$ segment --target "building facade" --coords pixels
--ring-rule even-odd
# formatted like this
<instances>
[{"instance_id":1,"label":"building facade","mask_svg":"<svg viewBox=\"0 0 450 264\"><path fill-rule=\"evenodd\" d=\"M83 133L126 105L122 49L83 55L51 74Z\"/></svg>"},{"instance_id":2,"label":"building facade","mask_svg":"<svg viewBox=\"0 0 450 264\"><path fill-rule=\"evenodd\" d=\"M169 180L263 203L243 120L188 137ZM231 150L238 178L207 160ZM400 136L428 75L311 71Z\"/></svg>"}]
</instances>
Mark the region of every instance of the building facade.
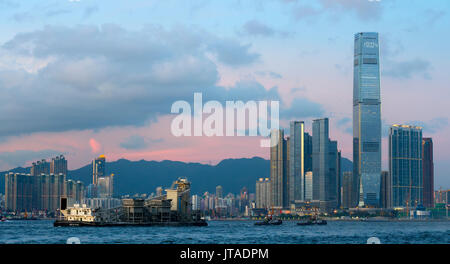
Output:
<instances>
[{"instance_id":1,"label":"building facade","mask_svg":"<svg viewBox=\"0 0 450 264\"><path fill-rule=\"evenodd\" d=\"M381 111L379 49L378 33L356 33L354 41L354 70L353 93L353 174L355 178L353 192L359 206L378 206L380 186L381 164Z\"/></svg>"},{"instance_id":2,"label":"building facade","mask_svg":"<svg viewBox=\"0 0 450 264\"><path fill-rule=\"evenodd\" d=\"M423 205L427 208L434 208L434 172L433 149L433 143L432 138L423 138L422 145L422 150L423 166L422 164L423 172Z\"/></svg>"},{"instance_id":3,"label":"building facade","mask_svg":"<svg viewBox=\"0 0 450 264\"><path fill-rule=\"evenodd\" d=\"M271 186L269 178L260 178L256 183L256 208L270 208L271 206Z\"/></svg>"},{"instance_id":4,"label":"building facade","mask_svg":"<svg viewBox=\"0 0 450 264\"><path fill-rule=\"evenodd\" d=\"M273 130L271 134L271 139L270 160L271 171L270 172L271 190L271 194L272 198L271 205L278 208L287 208L289 204L289 196L288 192L289 180L289 167L288 169L289 161L289 145L288 141L290 140L284 138L284 131L280 129L281 130Z\"/></svg>"},{"instance_id":5,"label":"building facade","mask_svg":"<svg viewBox=\"0 0 450 264\"><path fill-rule=\"evenodd\" d=\"M106 159L105 155L101 155L93 161L93 166L92 164L93 170L93 184L96 185L97 185L99 176L100 177L102 177L106 175L106 168L105 170L106 164Z\"/></svg>"},{"instance_id":6,"label":"building facade","mask_svg":"<svg viewBox=\"0 0 450 264\"><path fill-rule=\"evenodd\" d=\"M68 169L67 165L67 161L63 155L62 155L52 158L52 159L50 163L50 174L59 174L61 173L67 176Z\"/></svg>"},{"instance_id":7,"label":"building facade","mask_svg":"<svg viewBox=\"0 0 450 264\"><path fill-rule=\"evenodd\" d=\"M305 152L304 126L304 122L300 121L291 121L290 124L289 152L289 203L292 204L296 201L304 201L304 176L305 170L304 166L305 158L304 154Z\"/></svg>"},{"instance_id":8,"label":"building facade","mask_svg":"<svg viewBox=\"0 0 450 264\"><path fill-rule=\"evenodd\" d=\"M392 179L391 179L389 171L382 171L381 175L380 194L380 204L381 208L391 208L392 206Z\"/></svg>"},{"instance_id":9,"label":"building facade","mask_svg":"<svg viewBox=\"0 0 450 264\"><path fill-rule=\"evenodd\" d=\"M422 152L422 128L413 126L403 125L394 125L390 127L389 138L389 172L392 178L392 207L399 207L414 208L423 204L423 185Z\"/></svg>"},{"instance_id":10,"label":"building facade","mask_svg":"<svg viewBox=\"0 0 450 264\"><path fill-rule=\"evenodd\" d=\"M338 190L337 181L337 177L339 177L337 170L338 154L336 141L330 141L329 136L329 121L327 117L322 119L313 120L313 163L313 200L320 202L320 208L327 211L337 207L337 188Z\"/></svg>"}]
</instances>

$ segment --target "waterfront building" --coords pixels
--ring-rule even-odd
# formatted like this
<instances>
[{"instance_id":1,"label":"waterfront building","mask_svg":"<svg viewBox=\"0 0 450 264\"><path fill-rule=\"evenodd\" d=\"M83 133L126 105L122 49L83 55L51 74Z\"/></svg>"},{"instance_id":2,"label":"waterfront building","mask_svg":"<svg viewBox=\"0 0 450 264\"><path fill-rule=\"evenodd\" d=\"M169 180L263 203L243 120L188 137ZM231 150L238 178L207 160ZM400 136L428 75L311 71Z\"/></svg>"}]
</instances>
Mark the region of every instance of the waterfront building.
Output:
<instances>
[{"instance_id":1,"label":"waterfront building","mask_svg":"<svg viewBox=\"0 0 450 264\"><path fill-rule=\"evenodd\" d=\"M420 127L405 125L394 125L390 127L389 138L389 172L392 179L392 207L399 207L414 208L423 204L423 190L422 147L422 128Z\"/></svg>"},{"instance_id":2,"label":"waterfront building","mask_svg":"<svg viewBox=\"0 0 450 264\"><path fill-rule=\"evenodd\" d=\"M327 117L322 119L317 119L313 121L313 190L313 201L319 201L321 209L328 211L337 207L337 180L338 174L336 170L337 168L337 141L330 141L329 136L329 121Z\"/></svg>"},{"instance_id":3,"label":"waterfront building","mask_svg":"<svg viewBox=\"0 0 450 264\"><path fill-rule=\"evenodd\" d=\"M311 171L309 171L305 173L305 201L311 201L313 198L313 194L312 196L313 190L313 172Z\"/></svg>"},{"instance_id":4,"label":"waterfront building","mask_svg":"<svg viewBox=\"0 0 450 264\"><path fill-rule=\"evenodd\" d=\"M289 203L288 199L289 173L288 167L289 163L288 158L289 160L289 147L288 140L284 138L284 131L280 129L278 130L273 130L271 134L271 139L270 160L270 170L271 194L272 198L271 205L277 208L287 208Z\"/></svg>"},{"instance_id":5,"label":"waterfront building","mask_svg":"<svg viewBox=\"0 0 450 264\"><path fill-rule=\"evenodd\" d=\"M289 203L293 204L297 201L304 201L304 191L305 157L305 139L304 122L300 121L291 121L290 124L289 151L289 174L288 185Z\"/></svg>"},{"instance_id":6,"label":"waterfront building","mask_svg":"<svg viewBox=\"0 0 450 264\"><path fill-rule=\"evenodd\" d=\"M422 164L423 172L423 205L427 208L434 208L434 172L433 149L433 143L432 138L423 138L422 145L422 150L423 166Z\"/></svg>"},{"instance_id":7,"label":"waterfront building","mask_svg":"<svg viewBox=\"0 0 450 264\"><path fill-rule=\"evenodd\" d=\"M5 187L6 209L12 211L21 211L44 210L51 212L55 211L59 208L61 197L66 197L66 176L61 173L56 175L54 174L41 174L33 177L31 174L15 173L9 173L5 175Z\"/></svg>"},{"instance_id":8,"label":"waterfront building","mask_svg":"<svg viewBox=\"0 0 450 264\"><path fill-rule=\"evenodd\" d=\"M350 208L354 207L355 201L352 200L353 196L353 189L352 191L353 185L353 173L350 171L345 171L344 173L343 171L342 191L342 207L345 208Z\"/></svg>"},{"instance_id":9,"label":"waterfront building","mask_svg":"<svg viewBox=\"0 0 450 264\"><path fill-rule=\"evenodd\" d=\"M354 198L359 202L353 206L378 206L380 186L381 164L381 109L380 86L380 70L378 33L372 33L365 32L355 34L354 45L354 69L353 92L353 173L354 179L353 184Z\"/></svg>"},{"instance_id":10,"label":"waterfront building","mask_svg":"<svg viewBox=\"0 0 450 264\"><path fill-rule=\"evenodd\" d=\"M14 173L10 172L5 175L5 206L7 210L12 211L26 211L30 212L33 208L33 199L34 179L31 175L27 174Z\"/></svg>"},{"instance_id":11,"label":"waterfront building","mask_svg":"<svg viewBox=\"0 0 450 264\"><path fill-rule=\"evenodd\" d=\"M219 186L216 187L216 197L221 198L223 198L223 187L219 185Z\"/></svg>"},{"instance_id":12,"label":"waterfront building","mask_svg":"<svg viewBox=\"0 0 450 264\"><path fill-rule=\"evenodd\" d=\"M97 189L98 197L103 198L109 198L113 197L114 191L114 174L112 174L108 176L98 177L97 182Z\"/></svg>"},{"instance_id":13,"label":"waterfront building","mask_svg":"<svg viewBox=\"0 0 450 264\"><path fill-rule=\"evenodd\" d=\"M391 179L389 171L382 171L380 189L381 187L380 194L380 204L381 208L391 208L392 206L392 179Z\"/></svg>"},{"instance_id":14,"label":"waterfront building","mask_svg":"<svg viewBox=\"0 0 450 264\"><path fill-rule=\"evenodd\" d=\"M269 178L260 178L256 183L256 208L268 208L272 205L270 203L271 201L271 184Z\"/></svg>"}]
</instances>

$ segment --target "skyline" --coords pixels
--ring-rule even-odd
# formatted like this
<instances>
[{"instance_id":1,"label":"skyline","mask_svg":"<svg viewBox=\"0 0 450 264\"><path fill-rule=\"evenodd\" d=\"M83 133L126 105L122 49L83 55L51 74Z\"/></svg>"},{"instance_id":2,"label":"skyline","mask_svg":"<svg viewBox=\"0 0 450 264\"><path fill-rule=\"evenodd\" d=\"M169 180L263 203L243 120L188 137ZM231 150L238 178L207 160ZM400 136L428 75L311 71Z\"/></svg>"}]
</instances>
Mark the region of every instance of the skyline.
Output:
<instances>
[{"instance_id":1,"label":"skyline","mask_svg":"<svg viewBox=\"0 0 450 264\"><path fill-rule=\"evenodd\" d=\"M3 94L0 122L5 124L0 131L0 169L5 170L30 164L36 160L62 153L70 160L69 169L82 167L100 154L105 154L111 160L123 158L134 160L175 160L217 164L221 159L258 156L269 159L269 150L259 147L259 137L212 138L174 137L170 135L170 104L182 97L191 103L194 91L214 91L210 99L237 97L242 100L269 98L281 98L281 127L289 129L289 120L305 120L305 132L312 132L312 119L330 117L330 137L338 141L344 157L353 160L351 127L353 35L358 32L372 31L379 32L381 45L381 85L383 136L382 169L387 170L387 132L390 125L398 123L424 126L424 137L433 137L435 165L435 189L449 187L450 147L448 120L448 94L446 90L448 61L442 53L450 42L445 30L450 25L448 15L450 4L444 1L433 1L434 5L413 1L406 6L396 1L368 3L348 1L346 5L319 0L306 5L296 1L275 1L251 3L200 3L173 8L173 2L148 4L141 1L107 4L96 1L65 2L61 1L44 4L34 1L24 4L17 1L0 1L2 26L0 37L0 88ZM214 19L211 15L219 11L234 10L238 15L221 13ZM42 7L32 14L34 20L25 14L35 6ZM27 51L25 43L32 43L36 46ZM146 55L139 59L135 49ZM402 16L394 16L398 10L403 10ZM115 17L120 8L126 11ZM135 70L133 77L127 68ZM366 20L367 14L375 14ZM177 45L181 41L187 45Z\"/></svg>"}]
</instances>

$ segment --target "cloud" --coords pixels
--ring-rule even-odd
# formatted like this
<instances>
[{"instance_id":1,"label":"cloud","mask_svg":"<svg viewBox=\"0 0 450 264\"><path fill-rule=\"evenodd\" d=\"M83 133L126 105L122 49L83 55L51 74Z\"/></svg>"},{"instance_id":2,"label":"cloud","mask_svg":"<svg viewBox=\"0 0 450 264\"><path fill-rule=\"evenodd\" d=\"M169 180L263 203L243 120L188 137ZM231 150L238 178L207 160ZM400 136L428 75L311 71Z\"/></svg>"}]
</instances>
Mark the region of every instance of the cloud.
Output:
<instances>
[{"instance_id":1,"label":"cloud","mask_svg":"<svg viewBox=\"0 0 450 264\"><path fill-rule=\"evenodd\" d=\"M383 11L383 6L382 1L355 0L319 0L324 10L330 11L334 13L345 13L350 12L355 13L360 20L376 20L380 19Z\"/></svg>"},{"instance_id":2,"label":"cloud","mask_svg":"<svg viewBox=\"0 0 450 264\"><path fill-rule=\"evenodd\" d=\"M311 101L306 98L295 98L292 102L290 108L286 109L281 109L280 112L280 119L290 119L301 118L314 117L318 117L322 116L325 112L322 105L318 103Z\"/></svg>"},{"instance_id":3,"label":"cloud","mask_svg":"<svg viewBox=\"0 0 450 264\"><path fill-rule=\"evenodd\" d=\"M378 20L380 19L383 13L384 7L383 1L355 0L326 0L308 1L308 5L303 4L303 2L298 0L281 0L282 3L286 3L292 8L294 17L299 20L307 18L316 17L322 14L326 13L333 16L335 18L343 14L354 14L359 19L363 21Z\"/></svg>"},{"instance_id":4,"label":"cloud","mask_svg":"<svg viewBox=\"0 0 450 264\"><path fill-rule=\"evenodd\" d=\"M430 79L432 78L429 72L431 68L431 63L425 60L416 58L418 59L403 61L391 61L389 60L385 62L385 66L383 71L383 75L386 76L399 79L408 79L419 76L423 77L425 79Z\"/></svg>"},{"instance_id":5,"label":"cloud","mask_svg":"<svg viewBox=\"0 0 450 264\"><path fill-rule=\"evenodd\" d=\"M408 122L408 124L422 127L424 132L427 133L434 134L447 127L449 123L448 118L444 117L437 117L439 118L435 118L428 121L412 121Z\"/></svg>"},{"instance_id":6,"label":"cloud","mask_svg":"<svg viewBox=\"0 0 450 264\"><path fill-rule=\"evenodd\" d=\"M207 100L259 100L280 98L277 89L266 90L264 86L256 82L245 81L237 82L233 87L221 87L216 84L219 80L217 64L239 67L251 64L258 60L259 54L250 52L250 44L243 44L234 39L218 37L202 30L182 27L176 27L171 30L166 30L158 26L147 26L139 31L129 31L119 26L110 24L99 27L93 26L80 26L70 27L48 26L40 30L18 34L0 47L0 61L4 56L13 57L10 64L5 64L0 67L0 121L0 135L5 136L25 134L37 132L57 132L73 130L96 129L113 126L143 125L161 115L168 114L173 103L178 100L192 101L194 92L202 92ZM14 63L20 59L23 64Z\"/></svg>"},{"instance_id":7,"label":"cloud","mask_svg":"<svg viewBox=\"0 0 450 264\"><path fill-rule=\"evenodd\" d=\"M98 12L99 11L99 7L95 5L93 6L89 6L84 9L83 17L86 18L88 18L92 16L93 14Z\"/></svg>"},{"instance_id":8,"label":"cloud","mask_svg":"<svg viewBox=\"0 0 450 264\"><path fill-rule=\"evenodd\" d=\"M341 129L342 131L348 134L353 134L353 126L352 119L348 117L344 117L340 119L336 122L337 128Z\"/></svg>"},{"instance_id":9,"label":"cloud","mask_svg":"<svg viewBox=\"0 0 450 264\"><path fill-rule=\"evenodd\" d=\"M98 141L93 138L92 138L89 140L89 144L91 148L92 153L99 153L101 149L101 145Z\"/></svg>"},{"instance_id":10,"label":"cloud","mask_svg":"<svg viewBox=\"0 0 450 264\"><path fill-rule=\"evenodd\" d=\"M242 27L242 29L240 33L242 35L254 36L259 37L269 37L277 35L284 37L288 35L288 33L283 31L276 30L263 23L256 20L248 20Z\"/></svg>"},{"instance_id":11,"label":"cloud","mask_svg":"<svg viewBox=\"0 0 450 264\"><path fill-rule=\"evenodd\" d=\"M252 36L271 36L275 34L275 30L274 30L266 25L256 20L250 20L243 25L243 29L244 33L245 33Z\"/></svg>"},{"instance_id":12,"label":"cloud","mask_svg":"<svg viewBox=\"0 0 450 264\"><path fill-rule=\"evenodd\" d=\"M47 150L41 150L37 151L27 150L18 150L10 152L0 152L0 163L2 167L7 167L11 168L21 166L25 166L27 162L38 160L40 160L43 158L49 158L61 154L61 152L54 150L49 149Z\"/></svg>"},{"instance_id":13,"label":"cloud","mask_svg":"<svg viewBox=\"0 0 450 264\"><path fill-rule=\"evenodd\" d=\"M151 139L149 140L139 135L132 135L124 140L124 141L120 143L120 147L121 147L128 150L138 150L145 149L154 144L158 143L163 142L163 139Z\"/></svg>"}]
</instances>

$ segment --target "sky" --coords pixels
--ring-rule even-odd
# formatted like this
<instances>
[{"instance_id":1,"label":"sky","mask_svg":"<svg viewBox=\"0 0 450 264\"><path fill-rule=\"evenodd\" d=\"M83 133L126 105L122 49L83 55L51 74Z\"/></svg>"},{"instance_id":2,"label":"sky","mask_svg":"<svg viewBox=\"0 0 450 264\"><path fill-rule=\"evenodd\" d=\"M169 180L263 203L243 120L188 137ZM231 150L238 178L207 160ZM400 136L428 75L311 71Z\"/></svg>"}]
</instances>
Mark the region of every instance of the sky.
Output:
<instances>
[{"instance_id":1,"label":"sky","mask_svg":"<svg viewBox=\"0 0 450 264\"><path fill-rule=\"evenodd\" d=\"M383 139L383 169L388 167L388 127L393 124L422 125L424 137L432 137L434 142L435 188L450 188L449 89L450 47L450 2L446 0L379 0L289 0L219 1L195 0L191 1L85 0L22 1L0 0L0 170L29 165L36 160L62 154L68 159L69 169L75 169L85 165L98 155L105 154L109 161L125 158L132 160L174 160L215 164L224 159L260 156L269 159L269 149L260 147L260 137L174 137L169 129L174 116L170 113L171 105L178 100L193 102L194 92L202 92L205 100L279 100L281 125L287 129L289 120L305 120L307 131L311 131L311 119L330 117L330 137L338 141L344 157L352 159L352 141L353 37L356 32L380 32Z\"/></svg>"}]
</instances>

